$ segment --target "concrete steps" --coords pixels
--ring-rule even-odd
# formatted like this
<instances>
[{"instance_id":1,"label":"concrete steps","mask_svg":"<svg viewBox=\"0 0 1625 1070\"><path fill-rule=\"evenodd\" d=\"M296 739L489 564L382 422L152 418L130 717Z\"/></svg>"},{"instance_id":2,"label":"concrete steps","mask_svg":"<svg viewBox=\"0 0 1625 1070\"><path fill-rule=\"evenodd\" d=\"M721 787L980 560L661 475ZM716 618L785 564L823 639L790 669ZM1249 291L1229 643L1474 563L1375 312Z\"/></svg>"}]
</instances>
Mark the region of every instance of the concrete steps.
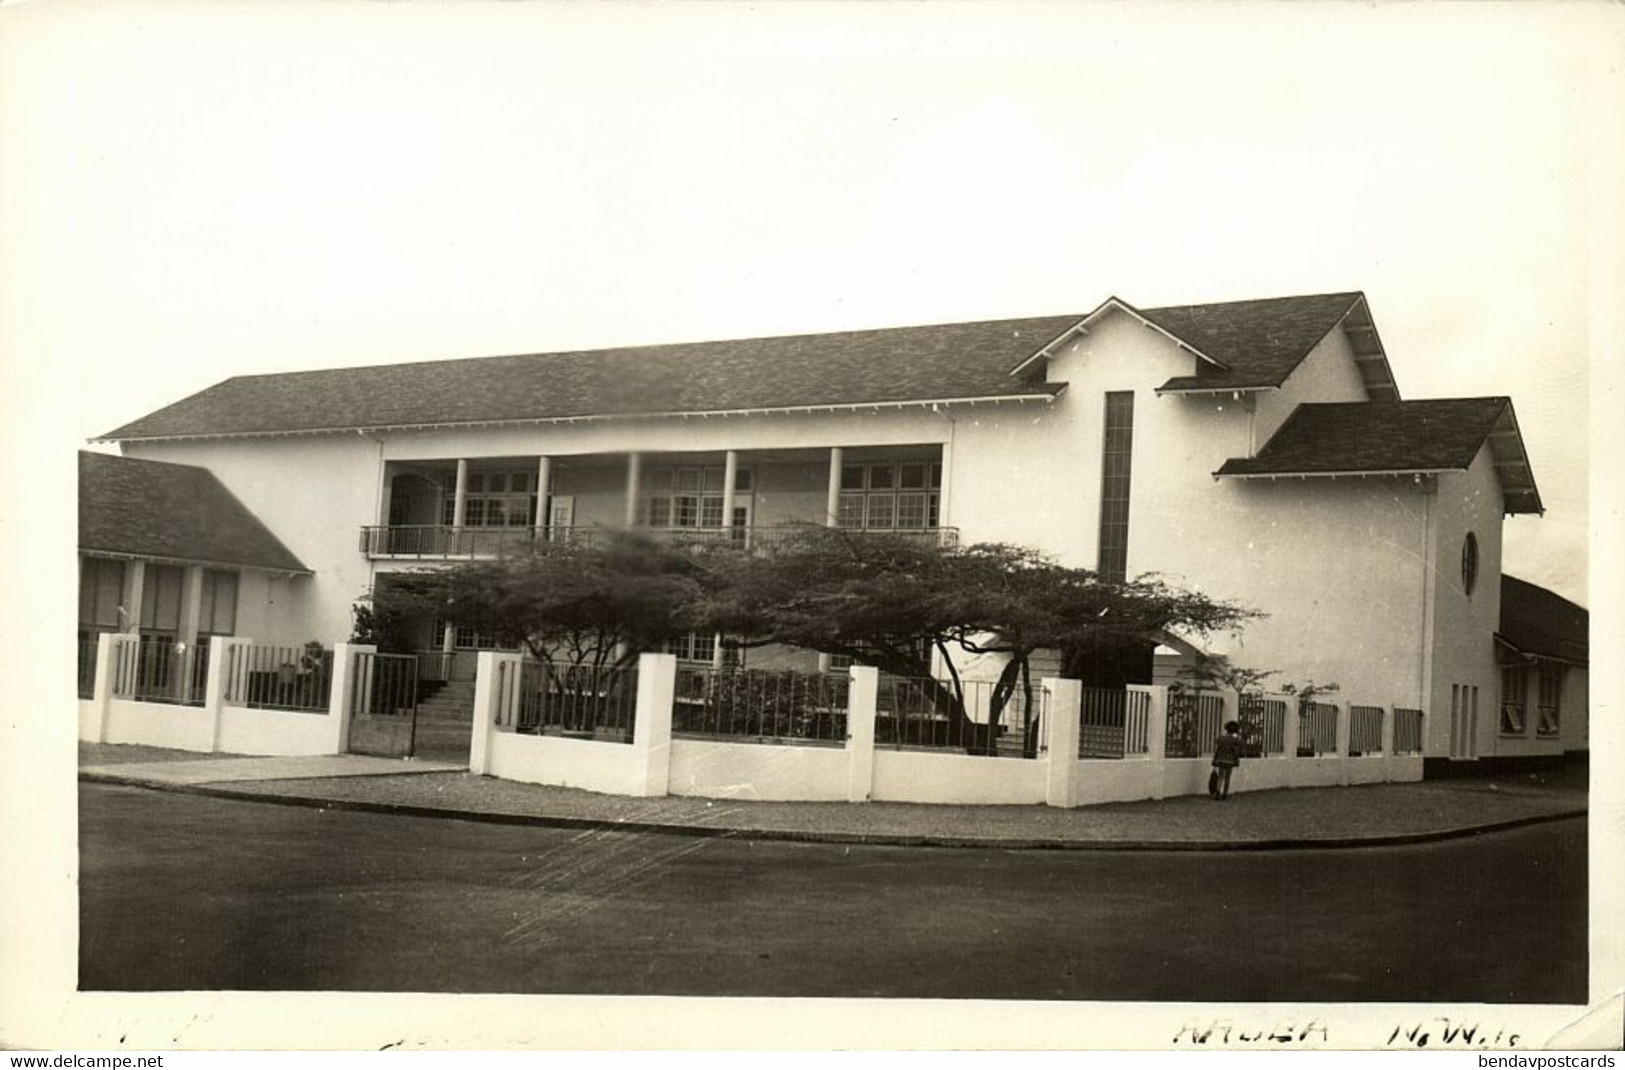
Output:
<instances>
[{"instance_id":1,"label":"concrete steps","mask_svg":"<svg viewBox=\"0 0 1625 1070\"><path fill-rule=\"evenodd\" d=\"M443 685L418 703L414 736L414 754L418 757L467 763L472 735L472 721L475 686L472 681L452 681Z\"/></svg>"}]
</instances>

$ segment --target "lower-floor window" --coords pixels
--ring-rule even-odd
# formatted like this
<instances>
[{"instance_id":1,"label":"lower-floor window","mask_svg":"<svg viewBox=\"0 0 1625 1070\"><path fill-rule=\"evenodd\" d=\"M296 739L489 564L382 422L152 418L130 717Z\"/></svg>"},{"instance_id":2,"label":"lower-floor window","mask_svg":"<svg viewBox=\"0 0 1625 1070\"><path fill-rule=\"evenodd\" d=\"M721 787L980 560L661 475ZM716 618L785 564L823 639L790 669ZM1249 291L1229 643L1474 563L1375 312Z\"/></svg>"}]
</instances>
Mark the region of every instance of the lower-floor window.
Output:
<instances>
[{"instance_id":1,"label":"lower-floor window","mask_svg":"<svg viewBox=\"0 0 1625 1070\"><path fill-rule=\"evenodd\" d=\"M457 626L453 633L453 649L476 650L492 650L509 651L518 650L516 646L501 644L492 637L463 626ZM433 649L443 649L447 627L446 622L438 621L434 624L433 639Z\"/></svg>"},{"instance_id":2,"label":"lower-floor window","mask_svg":"<svg viewBox=\"0 0 1625 1070\"><path fill-rule=\"evenodd\" d=\"M666 652L675 655L679 661L712 663L715 652L715 638L713 634L692 632L682 636L673 638L667 641Z\"/></svg>"},{"instance_id":3,"label":"lower-floor window","mask_svg":"<svg viewBox=\"0 0 1625 1070\"><path fill-rule=\"evenodd\" d=\"M1541 667L1539 674L1539 704L1537 709L1536 735L1547 737L1557 736L1560 732L1561 694L1565 669L1561 666L1547 666Z\"/></svg>"},{"instance_id":4,"label":"lower-floor window","mask_svg":"<svg viewBox=\"0 0 1625 1070\"><path fill-rule=\"evenodd\" d=\"M1502 735L1524 735L1527 727L1527 690L1528 672L1525 666L1506 666L1501 670L1500 731Z\"/></svg>"}]
</instances>

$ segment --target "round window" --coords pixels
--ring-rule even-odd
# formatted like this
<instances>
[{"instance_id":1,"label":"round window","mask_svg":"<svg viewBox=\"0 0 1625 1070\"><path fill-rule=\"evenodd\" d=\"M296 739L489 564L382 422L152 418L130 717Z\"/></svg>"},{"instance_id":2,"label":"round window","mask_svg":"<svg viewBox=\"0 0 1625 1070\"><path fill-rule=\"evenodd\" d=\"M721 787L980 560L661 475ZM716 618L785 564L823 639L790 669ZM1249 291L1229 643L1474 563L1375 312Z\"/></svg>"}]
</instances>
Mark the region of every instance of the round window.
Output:
<instances>
[{"instance_id":1,"label":"round window","mask_svg":"<svg viewBox=\"0 0 1625 1070\"><path fill-rule=\"evenodd\" d=\"M1463 543L1461 565L1463 590L1466 595L1471 596L1475 585L1479 567L1478 546L1475 534L1470 532L1466 535Z\"/></svg>"}]
</instances>

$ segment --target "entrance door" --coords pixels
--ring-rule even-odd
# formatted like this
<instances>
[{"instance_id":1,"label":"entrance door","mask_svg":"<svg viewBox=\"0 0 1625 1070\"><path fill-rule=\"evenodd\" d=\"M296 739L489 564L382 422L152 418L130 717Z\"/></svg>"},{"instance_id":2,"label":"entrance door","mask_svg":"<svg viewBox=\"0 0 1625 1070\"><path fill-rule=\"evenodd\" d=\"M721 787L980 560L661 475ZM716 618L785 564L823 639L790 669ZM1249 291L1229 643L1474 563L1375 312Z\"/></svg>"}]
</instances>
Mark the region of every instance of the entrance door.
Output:
<instances>
[{"instance_id":1,"label":"entrance door","mask_svg":"<svg viewBox=\"0 0 1625 1070\"><path fill-rule=\"evenodd\" d=\"M742 502L736 502L732 512L730 536L733 542L748 544L752 514L752 504L749 500Z\"/></svg>"},{"instance_id":2,"label":"entrance door","mask_svg":"<svg viewBox=\"0 0 1625 1070\"><path fill-rule=\"evenodd\" d=\"M574 522L574 497L570 495L554 495L549 498L548 513L548 541L567 541L570 537Z\"/></svg>"}]
</instances>

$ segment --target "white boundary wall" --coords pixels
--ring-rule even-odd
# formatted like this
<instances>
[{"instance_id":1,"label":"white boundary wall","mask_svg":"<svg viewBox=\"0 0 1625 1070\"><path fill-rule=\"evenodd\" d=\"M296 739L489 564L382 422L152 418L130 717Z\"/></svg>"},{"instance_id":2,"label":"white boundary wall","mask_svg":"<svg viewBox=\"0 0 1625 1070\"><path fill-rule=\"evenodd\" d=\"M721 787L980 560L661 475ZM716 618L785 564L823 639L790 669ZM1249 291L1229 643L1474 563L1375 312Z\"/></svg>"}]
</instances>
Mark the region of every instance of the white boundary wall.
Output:
<instances>
[{"instance_id":1,"label":"white boundary wall","mask_svg":"<svg viewBox=\"0 0 1625 1070\"><path fill-rule=\"evenodd\" d=\"M84 741L144 745L208 753L216 752L276 756L305 756L343 753L347 739L351 674L357 653L372 653L373 647L341 643L334 645L334 673L327 710L303 712L251 708L230 703L240 692L229 678L234 660L232 651L252 646L252 639L213 636L203 705L194 706L134 700L115 693L129 690L130 681L119 680L119 659L134 665L133 653L124 653L140 641L135 634L103 634L99 639L92 698L79 702L79 738Z\"/></svg>"},{"instance_id":2,"label":"white boundary wall","mask_svg":"<svg viewBox=\"0 0 1625 1070\"><path fill-rule=\"evenodd\" d=\"M481 654L470 768L475 772L526 782L642 797L669 795L773 801L886 801L934 804L1046 805L1062 807L1206 793L1209 758L1165 758L1167 694L1163 687L1134 687L1150 695L1147 754L1119 759L1080 759L1077 755L1081 689L1076 681L1044 680L1050 711L1049 746L1039 759L975 757L955 752L877 748L874 744L876 670L865 667L852 668L845 745L780 744L671 737L671 705L677 662L671 655L642 655L633 744L514 733L518 693L501 694L495 682L501 662L519 663L517 655ZM1384 709L1382 753L1348 759L1349 708L1338 703L1338 754L1297 758L1297 707L1287 703L1282 755L1244 760L1231 785L1234 792L1422 779L1422 755L1392 756L1392 709ZM1237 709L1237 696L1224 694L1226 712Z\"/></svg>"}]
</instances>

